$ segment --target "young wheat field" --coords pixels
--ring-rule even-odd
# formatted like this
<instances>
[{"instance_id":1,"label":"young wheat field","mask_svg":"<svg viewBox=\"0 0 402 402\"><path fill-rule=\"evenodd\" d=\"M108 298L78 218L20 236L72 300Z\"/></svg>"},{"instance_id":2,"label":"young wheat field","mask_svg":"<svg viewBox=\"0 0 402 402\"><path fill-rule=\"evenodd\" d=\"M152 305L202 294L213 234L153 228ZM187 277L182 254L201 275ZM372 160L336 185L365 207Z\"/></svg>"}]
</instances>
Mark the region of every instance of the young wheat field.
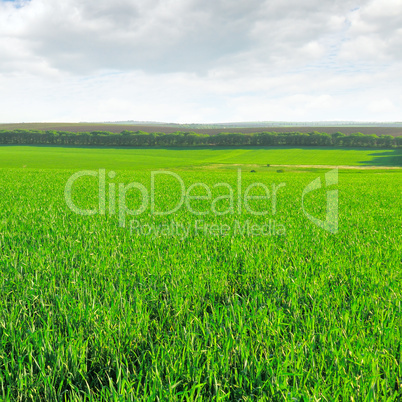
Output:
<instances>
[{"instance_id":1,"label":"young wheat field","mask_svg":"<svg viewBox=\"0 0 402 402\"><path fill-rule=\"evenodd\" d=\"M311 150L285 153L256 150L254 156L241 151L206 151L191 162L191 153L181 150L123 152L124 158L119 160L117 151L54 149L44 157L43 147L31 152L24 147L2 147L0 179L0 399L14 401L63 401L72 400L135 401L397 401L402 399L402 193L402 170L339 170L337 183L326 183L328 169L278 168L266 164L313 164ZM388 165L400 166L400 155L391 150L334 151L318 158L317 164L377 165L383 157ZM338 190L338 223L330 231L314 223L326 221L328 190ZM303 193L318 177L322 187ZM84 174L72 181L73 174L90 169ZM51 158L50 168L43 165L45 157ZM220 169L206 164L227 164Z\"/></svg>"}]
</instances>

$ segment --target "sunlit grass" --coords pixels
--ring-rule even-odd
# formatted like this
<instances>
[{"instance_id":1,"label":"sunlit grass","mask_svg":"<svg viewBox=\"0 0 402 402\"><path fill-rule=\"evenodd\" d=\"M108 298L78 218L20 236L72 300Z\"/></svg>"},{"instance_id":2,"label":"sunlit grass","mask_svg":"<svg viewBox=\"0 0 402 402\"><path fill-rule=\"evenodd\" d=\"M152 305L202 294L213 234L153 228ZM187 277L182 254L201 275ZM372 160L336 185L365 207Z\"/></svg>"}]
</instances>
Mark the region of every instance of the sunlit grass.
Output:
<instances>
[{"instance_id":1,"label":"sunlit grass","mask_svg":"<svg viewBox=\"0 0 402 402\"><path fill-rule=\"evenodd\" d=\"M31 168L48 169L52 168L63 169L96 169L100 168L130 170L201 166L219 164L255 164L263 166L269 164L312 165L391 166L402 166L402 150L362 149L303 148L305 149L291 148L211 148L167 149L124 149L62 147L30 146L0 146L0 168Z\"/></svg>"},{"instance_id":2,"label":"sunlit grass","mask_svg":"<svg viewBox=\"0 0 402 402\"><path fill-rule=\"evenodd\" d=\"M231 227L237 222L263 224L271 218L286 228L286 236L209 235L191 232L188 237L171 235L147 236L119 227L117 215L78 216L69 210L64 201L64 185L74 171L25 169L0 169L0 290L0 398L7 400L159 400L294 400L397 400L402 398L401 345L402 334L401 213L401 172L369 173L341 172L339 176L340 211L338 235L329 234L314 226L301 211L301 195L304 187L322 173L316 172L243 172L243 185L260 182L270 185L286 182L279 195L276 215L252 216L244 211L219 217L212 214L196 217L183 207L172 216L151 216L149 209L139 216L142 225L178 223L192 226L199 218L207 225L224 223ZM236 189L236 171L179 170L186 187L197 181L211 186L222 181ZM83 207L95 207L97 200L97 184L94 178L84 180L75 188L74 199ZM156 189L157 207L166 209L177 201L171 177L161 177ZM150 173L145 171L118 171L113 183L141 182L150 189ZM326 198L324 188L306 200L306 209L317 217L324 218ZM195 200L194 209L206 211L211 207L208 200ZM139 199L132 194L127 200L134 209ZM255 208L262 211L264 205L256 203Z\"/></svg>"}]
</instances>

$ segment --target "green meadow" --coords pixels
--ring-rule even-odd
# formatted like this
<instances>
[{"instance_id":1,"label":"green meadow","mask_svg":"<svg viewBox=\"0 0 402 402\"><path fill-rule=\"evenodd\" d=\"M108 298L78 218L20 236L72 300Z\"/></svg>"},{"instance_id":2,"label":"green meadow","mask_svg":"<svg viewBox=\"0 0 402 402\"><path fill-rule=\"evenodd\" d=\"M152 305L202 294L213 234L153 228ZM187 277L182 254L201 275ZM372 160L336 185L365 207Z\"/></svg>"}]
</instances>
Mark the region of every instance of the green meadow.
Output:
<instances>
[{"instance_id":1,"label":"green meadow","mask_svg":"<svg viewBox=\"0 0 402 402\"><path fill-rule=\"evenodd\" d=\"M10 168L71 169L78 168L82 169L103 168L118 170L133 169L149 169L198 166L218 164L256 164L264 166L268 164L313 165L382 166L402 166L402 149L338 149L321 147L317 148L235 148L181 148L177 149L123 148L90 148L68 147L26 146L2 146L0 150L0 168Z\"/></svg>"},{"instance_id":2,"label":"green meadow","mask_svg":"<svg viewBox=\"0 0 402 402\"><path fill-rule=\"evenodd\" d=\"M401 166L401 150L307 149L104 149L0 146L0 400L11 401L259 401L397 401L402 399L402 242L402 169L378 170L339 169L337 182L326 182L328 169L303 169L297 165ZM327 216L328 190L338 190L338 222L333 232L321 228L308 217L324 222ZM76 172L91 169L98 175L78 177L66 193L66 184ZM152 187L151 170L168 169L172 174L158 174ZM266 164L295 165L294 169L266 168ZM319 178L321 187L307 193L305 189ZM79 214L69 204L94 214ZM106 169L102 188L99 169Z\"/></svg>"}]
</instances>

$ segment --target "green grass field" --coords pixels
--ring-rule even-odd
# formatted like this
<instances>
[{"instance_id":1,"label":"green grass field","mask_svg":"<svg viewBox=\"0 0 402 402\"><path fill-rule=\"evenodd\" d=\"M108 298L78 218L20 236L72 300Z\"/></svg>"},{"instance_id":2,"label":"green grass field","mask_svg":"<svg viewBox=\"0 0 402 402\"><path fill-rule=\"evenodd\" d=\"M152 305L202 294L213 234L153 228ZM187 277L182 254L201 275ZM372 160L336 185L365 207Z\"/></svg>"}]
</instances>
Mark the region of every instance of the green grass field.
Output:
<instances>
[{"instance_id":1,"label":"green grass field","mask_svg":"<svg viewBox=\"0 0 402 402\"><path fill-rule=\"evenodd\" d=\"M275 170L242 168L240 209L237 164L401 165L398 151L342 150L205 150L125 150L25 147L1 147L0 156L0 399L18 401L38 400L169 401L213 400L218 401L397 401L402 399L402 260L402 206L401 195L402 169L365 171L339 170L339 183L331 186L339 191L339 231L333 234L315 225L302 210L323 221L326 213L325 169L291 169L280 174ZM181 177L186 190L194 183L204 183L197 195L206 195L205 185L211 189L211 199L189 199L174 213L164 216L153 214L150 205L136 188L126 189L125 205L133 211L147 205L139 215L125 215L126 227L119 225L123 188L137 181L151 195L151 169L167 168ZM105 215L82 216L75 213L66 205L65 189L68 179L79 170L106 168ZM177 177L159 175L154 186L155 211L167 211L179 203L181 190ZM82 210L99 206L98 177L82 177L75 182L70 198ZM259 182L271 189L285 183L277 192L276 209L272 208L273 198L249 200L250 209L267 215L256 215L245 208L244 194L248 186ZM324 187L306 194L302 205L303 190L319 176ZM210 168L221 163L231 169ZM258 187L252 195L263 195ZM235 196L231 210L231 190ZM117 176L108 177L111 168Z\"/></svg>"},{"instance_id":2,"label":"green grass field","mask_svg":"<svg viewBox=\"0 0 402 402\"><path fill-rule=\"evenodd\" d=\"M310 148L301 149L287 148L253 148L247 149L231 148L225 149L219 148L159 149L140 149L76 148L20 146L2 146L0 150L0 168L19 167L47 169L51 168L66 169L82 169L103 168L119 170L130 169L147 169L200 166L218 164L258 164L264 166L268 164L312 165L386 166L402 166L402 150L354 149Z\"/></svg>"}]
</instances>

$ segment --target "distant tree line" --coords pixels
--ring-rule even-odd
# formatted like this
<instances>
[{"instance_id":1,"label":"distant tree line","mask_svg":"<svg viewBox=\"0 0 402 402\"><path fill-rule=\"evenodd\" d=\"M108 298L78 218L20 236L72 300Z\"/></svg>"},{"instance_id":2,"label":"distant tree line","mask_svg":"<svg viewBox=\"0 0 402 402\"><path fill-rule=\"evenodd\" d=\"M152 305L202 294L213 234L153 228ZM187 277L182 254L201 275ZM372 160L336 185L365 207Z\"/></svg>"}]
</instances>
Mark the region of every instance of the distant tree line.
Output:
<instances>
[{"instance_id":1,"label":"distant tree line","mask_svg":"<svg viewBox=\"0 0 402 402\"><path fill-rule=\"evenodd\" d=\"M212 135L178 131L170 134L159 132L148 133L141 131L134 132L125 130L120 133L115 133L102 131L84 132L78 132L27 130L0 130L0 144L5 145L63 145L108 146L151 147L227 146L314 146L395 148L402 147L402 137L394 137L390 135L367 135L360 133L348 135L339 132L331 134L313 131L309 133L293 132L282 133L272 132L242 133L222 133Z\"/></svg>"}]
</instances>

